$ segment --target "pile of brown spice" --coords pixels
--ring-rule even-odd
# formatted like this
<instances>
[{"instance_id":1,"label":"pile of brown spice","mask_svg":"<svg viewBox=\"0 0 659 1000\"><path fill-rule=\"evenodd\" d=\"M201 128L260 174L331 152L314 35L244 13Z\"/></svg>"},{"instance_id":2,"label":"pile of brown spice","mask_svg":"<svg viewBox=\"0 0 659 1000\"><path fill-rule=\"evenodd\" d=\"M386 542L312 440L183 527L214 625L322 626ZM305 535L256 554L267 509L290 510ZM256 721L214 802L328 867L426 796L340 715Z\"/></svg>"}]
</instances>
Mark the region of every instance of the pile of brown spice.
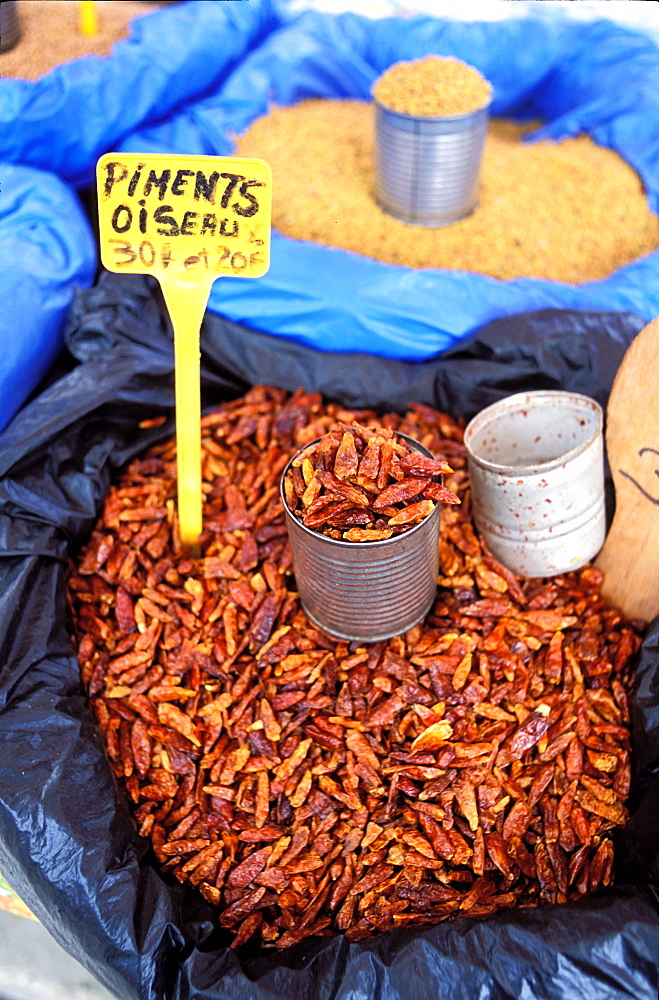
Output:
<instances>
[{"instance_id":1,"label":"pile of brown spice","mask_svg":"<svg viewBox=\"0 0 659 1000\"><path fill-rule=\"evenodd\" d=\"M555 143L522 141L534 126L491 120L484 150L478 208L470 216L451 225L432 229L410 226L389 216L375 201L374 109L371 103L348 100L309 100L290 107L274 107L236 140L238 155L262 157L273 169L273 226L287 236L352 251L384 262L416 268L436 268L477 272L501 279L530 276L575 283L604 278L617 269L659 247L659 218L650 211L638 174L616 153L598 145L585 135Z\"/></svg>"},{"instance_id":2,"label":"pile of brown spice","mask_svg":"<svg viewBox=\"0 0 659 1000\"><path fill-rule=\"evenodd\" d=\"M82 677L115 773L126 790L140 835L149 837L163 874L194 885L217 910L219 925L234 934L233 946L285 947L310 936L342 932L356 941L384 930L573 899L612 883L614 831L625 822L630 773L628 692L640 636L600 595L602 573L591 567L547 580L519 580L492 557L472 529L462 426L426 406L413 404L405 416L346 411L309 393L258 386L203 418L204 531L198 560L179 544L176 515L176 447L170 440L130 465L108 496L101 519L71 572L69 594ZM453 468L446 481L463 503L442 509L438 598L425 620L401 636L370 644L335 640L312 625L299 606L278 483L289 457L340 421L409 434Z\"/></svg>"},{"instance_id":3,"label":"pile of brown spice","mask_svg":"<svg viewBox=\"0 0 659 1000\"><path fill-rule=\"evenodd\" d=\"M69 0L16 0L20 33L18 44L0 56L0 74L5 78L37 79L55 67L85 55L109 56L115 43L128 37L131 22L135 17L151 13L166 2L154 0L95 0L94 8L97 16L98 29L94 35L83 35L80 25L80 4Z\"/></svg>"},{"instance_id":4,"label":"pile of brown spice","mask_svg":"<svg viewBox=\"0 0 659 1000\"><path fill-rule=\"evenodd\" d=\"M419 117L440 117L464 115L486 107L491 99L492 87L477 69L454 57L428 56L422 59L397 63L390 67L375 83L372 92L376 101L384 107L399 113Z\"/></svg>"}]
</instances>

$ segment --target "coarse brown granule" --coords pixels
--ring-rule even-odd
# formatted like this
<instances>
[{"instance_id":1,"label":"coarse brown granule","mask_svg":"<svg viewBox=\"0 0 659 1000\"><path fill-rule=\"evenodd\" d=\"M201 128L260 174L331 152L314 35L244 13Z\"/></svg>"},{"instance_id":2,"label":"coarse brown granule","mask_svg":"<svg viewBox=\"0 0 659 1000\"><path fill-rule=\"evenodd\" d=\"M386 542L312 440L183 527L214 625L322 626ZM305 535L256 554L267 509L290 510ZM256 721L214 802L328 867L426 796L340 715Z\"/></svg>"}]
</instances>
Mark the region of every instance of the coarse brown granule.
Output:
<instances>
[{"instance_id":1,"label":"coarse brown granule","mask_svg":"<svg viewBox=\"0 0 659 1000\"><path fill-rule=\"evenodd\" d=\"M135 17L153 12L165 3L152 0L96 0L95 6L98 20L98 31L93 37L81 34L79 4L70 0L18 0L17 7L21 34L18 43L9 51L0 55L0 75L5 78L37 79L55 67L84 55L108 56L116 42L128 37L130 24Z\"/></svg>"},{"instance_id":2,"label":"coarse brown granule","mask_svg":"<svg viewBox=\"0 0 659 1000\"><path fill-rule=\"evenodd\" d=\"M385 262L419 268L477 271L502 280L530 276L574 283L599 279L659 246L659 219L650 211L638 174L616 153L600 146L584 135L559 142L522 142L524 136L538 124L524 126L492 119L485 145L478 207L470 216L449 226L433 229L410 226L386 214L374 200L374 111L372 103L347 100L309 100L290 107L274 107L237 139L237 154L262 157L273 170L273 227L291 237L345 249Z\"/></svg>"},{"instance_id":3,"label":"coarse brown granule","mask_svg":"<svg viewBox=\"0 0 659 1000\"><path fill-rule=\"evenodd\" d=\"M382 106L399 113L419 117L443 117L467 114L482 109L491 102L492 86L477 69L454 57L428 56L422 59L393 64L376 82L372 91L374 97Z\"/></svg>"}]
</instances>

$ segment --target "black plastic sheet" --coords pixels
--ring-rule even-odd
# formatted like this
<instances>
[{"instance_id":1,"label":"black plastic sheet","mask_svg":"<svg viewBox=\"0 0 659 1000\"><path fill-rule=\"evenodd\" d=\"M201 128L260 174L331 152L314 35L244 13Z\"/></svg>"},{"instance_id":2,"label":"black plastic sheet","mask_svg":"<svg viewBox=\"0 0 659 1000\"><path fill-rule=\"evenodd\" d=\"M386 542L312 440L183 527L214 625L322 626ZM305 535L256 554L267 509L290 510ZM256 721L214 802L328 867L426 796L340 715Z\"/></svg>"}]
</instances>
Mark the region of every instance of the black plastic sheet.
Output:
<instances>
[{"instance_id":1,"label":"black plastic sheet","mask_svg":"<svg viewBox=\"0 0 659 1000\"><path fill-rule=\"evenodd\" d=\"M66 623L66 563L93 526L114 473L130 458L173 429L173 350L157 287L146 279L105 276L97 287L79 294L69 321L70 367L17 415L0 440L0 870L57 940L119 997L212 1000L412 1000L421 997L479 1000L656 1000L659 933L657 888L659 883L659 620L650 627L641 657L634 713L635 774L630 822L618 839L619 876L616 886L577 903L505 912L480 920L466 918L423 929L390 931L368 942L351 944L341 937L312 940L273 955L231 951L209 905L190 887L170 883L156 869L148 843L136 834L127 805L108 764L97 727L87 708ZM256 381L316 389L346 405L399 410L415 398L465 418L499 397L526 388L561 387L590 394L605 403L615 370L643 321L631 314L546 311L494 322L445 356L417 365L367 356L323 354L208 316L202 330L202 386L204 407L239 394ZM139 420L165 413L170 420L158 430L138 430Z\"/></svg>"}]
</instances>

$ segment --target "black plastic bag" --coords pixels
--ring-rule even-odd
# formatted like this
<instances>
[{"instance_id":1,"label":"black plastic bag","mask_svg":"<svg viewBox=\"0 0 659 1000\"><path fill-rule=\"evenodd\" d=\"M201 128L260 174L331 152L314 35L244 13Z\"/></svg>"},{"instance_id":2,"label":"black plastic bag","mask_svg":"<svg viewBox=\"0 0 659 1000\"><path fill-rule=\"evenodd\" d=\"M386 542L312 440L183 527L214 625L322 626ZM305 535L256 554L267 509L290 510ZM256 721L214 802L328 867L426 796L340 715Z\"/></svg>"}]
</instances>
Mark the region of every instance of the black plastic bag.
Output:
<instances>
[{"instance_id":1,"label":"black plastic bag","mask_svg":"<svg viewBox=\"0 0 659 1000\"><path fill-rule=\"evenodd\" d=\"M634 723L635 772L631 820L618 839L619 885L596 896L560 906L502 912L482 920L466 918L424 929L390 931L368 942L351 944L341 937L312 940L273 955L231 951L209 905L190 886L170 885L153 865L149 844L137 835L125 800L108 765L98 730L86 704L67 627L65 593L67 562L93 526L114 473L130 458L173 429L173 349L156 287L146 279L106 276L97 287L80 294L70 318L69 345L79 363L49 385L11 422L0 442L0 870L61 945L121 998L281 1000L402 1000L430 996L464 1000L522 997L537 1000L656 1000L659 950L657 817L659 793L659 620L650 627L641 658ZM417 366L365 356L321 354L208 316L202 331L204 406L239 394L256 381L319 390L345 404L399 410L414 398L466 418L500 396L525 388L563 387L591 394L605 403L615 369L643 321L632 315L550 312L498 320L449 355ZM165 413L171 420L158 430L136 430L139 420Z\"/></svg>"}]
</instances>

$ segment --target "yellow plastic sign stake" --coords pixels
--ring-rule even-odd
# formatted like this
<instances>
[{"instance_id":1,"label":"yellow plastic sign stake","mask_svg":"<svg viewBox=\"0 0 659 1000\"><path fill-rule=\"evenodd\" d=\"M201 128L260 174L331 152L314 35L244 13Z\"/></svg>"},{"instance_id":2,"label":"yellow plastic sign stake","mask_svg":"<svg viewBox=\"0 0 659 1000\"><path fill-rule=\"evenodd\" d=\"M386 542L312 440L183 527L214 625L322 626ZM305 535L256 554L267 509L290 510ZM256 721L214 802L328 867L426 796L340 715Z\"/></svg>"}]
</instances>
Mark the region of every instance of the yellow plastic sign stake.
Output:
<instances>
[{"instance_id":1,"label":"yellow plastic sign stake","mask_svg":"<svg viewBox=\"0 0 659 1000\"><path fill-rule=\"evenodd\" d=\"M196 553L197 542L202 529L201 449L200 364L199 334L212 283L175 281L161 281L161 286L174 331L175 365L175 406L176 418L179 531L182 542L191 546Z\"/></svg>"},{"instance_id":2,"label":"yellow plastic sign stake","mask_svg":"<svg viewBox=\"0 0 659 1000\"><path fill-rule=\"evenodd\" d=\"M80 29L82 34L86 36L92 36L98 33L98 19L94 0L80 0L79 12L80 14Z\"/></svg>"},{"instance_id":3,"label":"yellow plastic sign stake","mask_svg":"<svg viewBox=\"0 0 659 1000\"><path fill-rule=\"evenodd\" d=\"M258 278L269 268L272 184L270 166L262 160L234 157L109 153L98 159L97 172L100 249L103 266L116 273L152 274L159 281L174 330L179 533L182 542L197 551L202 519L200 395L200 329L213 282L220 276Z\"/></svg>"}]
</instances>

